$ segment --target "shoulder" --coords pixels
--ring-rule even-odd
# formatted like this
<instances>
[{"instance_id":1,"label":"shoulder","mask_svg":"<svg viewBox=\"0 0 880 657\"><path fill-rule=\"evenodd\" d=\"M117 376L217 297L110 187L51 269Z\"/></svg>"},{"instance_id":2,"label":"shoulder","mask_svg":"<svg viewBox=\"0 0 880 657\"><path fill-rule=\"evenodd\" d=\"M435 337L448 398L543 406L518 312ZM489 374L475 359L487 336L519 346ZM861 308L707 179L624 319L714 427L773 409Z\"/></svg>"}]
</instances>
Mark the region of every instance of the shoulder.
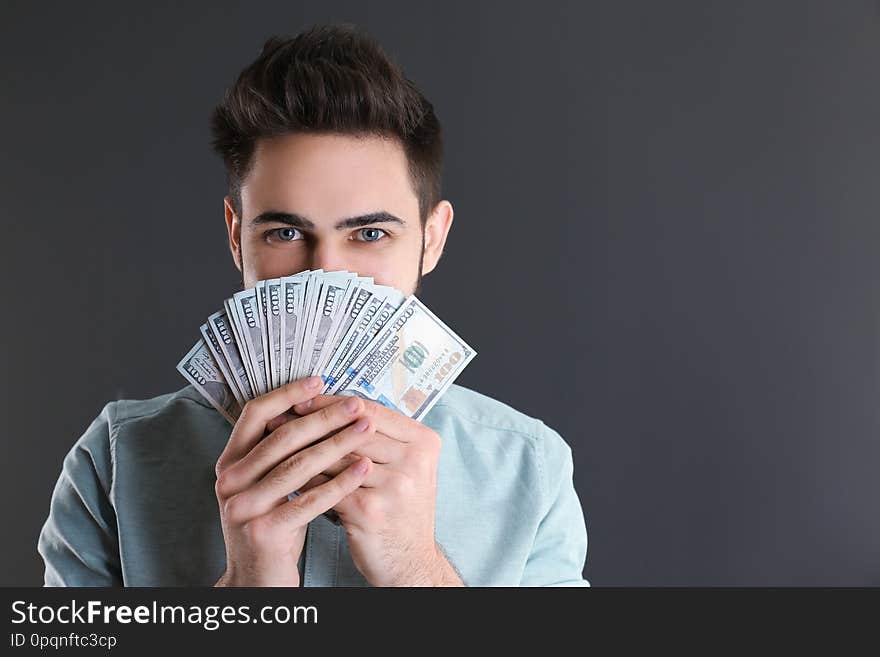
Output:
<instances>
[{"instance_id":1,"label":"shoulder","mask_svg":"<svg viewBox=\"0 0 880 657\"><path fill-rule=\"evenodd\" d=\"M454 383L429 412L425 419L429 423L449 418L490 429L518 434L527 439L540 440L549 429L542 420L524 413L505 403L484 394Z\"/></svg>"},{"instance_id":2,"label":"shoulder","mask_svg":"<svg viewBox=\"0 0 880 657\"><path fill-rule=\"evenodd\" d=\"M222 429L225 421L201 396L192 385L188 385L179 390L144 399L121 399L107 402L98 414L72 447L70 452L89 451L94 461L100 455L111 459L115 456L118 442L140 441L147 438L152 441L164 439L173 440L183 432L194 428L217 425Z\"/></svg>"},{"instance_id":3,"label":"shoulder","mask_svg":"<svg viewBox=\"0 0 880 657\"><path fill-rule=\"evenodd\" d=\"M512 443L521 443L528 446L536 452L542 460L551 463L553 467L570 458L571 451L569 446L559 433L550 427L542 420L522 412L505 403L484 394L454 383L423 419L426 424L437 430L452 429L441 434L455 436L459 441L468 437L485 441L487 435L493 435L502 440L507 447Z\"/></svg>"},{"instance_id":4,"label":"shoulder","mask_svg":"<svg viewBox=\"0 0 880 657\"><path fill-rule=\"evenodd\" d=\"M200 414L204 412L215 412L208 402L204 399L192 385L187 385L179 390L144 399L123 399L111 402L107 405L117 426L141 420L156 419L169 416L177 417L183 415Z\"/></svg>"}]
</instances>

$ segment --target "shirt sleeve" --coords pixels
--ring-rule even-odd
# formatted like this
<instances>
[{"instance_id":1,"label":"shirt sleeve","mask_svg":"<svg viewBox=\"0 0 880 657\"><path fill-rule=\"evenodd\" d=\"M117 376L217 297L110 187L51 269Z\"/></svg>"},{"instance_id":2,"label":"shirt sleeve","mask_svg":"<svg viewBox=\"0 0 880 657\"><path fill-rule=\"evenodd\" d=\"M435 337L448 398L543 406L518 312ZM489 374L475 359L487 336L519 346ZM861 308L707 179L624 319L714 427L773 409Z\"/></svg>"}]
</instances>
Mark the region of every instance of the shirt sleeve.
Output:
<instances>
[{"instance_id":1,"label":"shirt sleeve","mask_svg":"<svg viewBox=\"0 0 880 657\"><path fill-rule=\"evenodd\" d=\"M539 422L541 440L539 446L543 496L543 515L537 530L533 546L524 569L521 586L590 586L589 581L583 578L587 547L587 532L583 511L573 483L573 462L571 449L558 433Z\"/></svg>"},{"instance_id":2,"label":"shirt sleeve","mask_svg":"<svg viewBox=\"0 0 880 657\"><path fill-rule=\"evenodd\" d=\"M48 517L43 526L38 539L38 551L45 564L44 586L123 586L120 562L116 515L110 499L112 476L112 465L110 449L110 432L113 425L115 402L109 402L64 457L61 473L53 490Z\"/></svg>"}]
</instances>

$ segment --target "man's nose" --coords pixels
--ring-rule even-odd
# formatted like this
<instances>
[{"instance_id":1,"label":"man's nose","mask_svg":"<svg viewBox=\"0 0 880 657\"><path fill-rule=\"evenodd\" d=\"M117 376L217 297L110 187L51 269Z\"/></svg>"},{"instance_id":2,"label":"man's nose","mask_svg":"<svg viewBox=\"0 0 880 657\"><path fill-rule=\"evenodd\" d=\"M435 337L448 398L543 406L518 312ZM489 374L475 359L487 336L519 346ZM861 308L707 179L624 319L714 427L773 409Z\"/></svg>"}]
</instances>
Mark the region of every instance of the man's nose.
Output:
<instances>
[{"instance_id":1,"label":"man's nose","mask_svg":"<svg viewBox=\"0 0 880 657\"><path fill-rule=\"evenodd\" d=\"M319 269L326 271L346 270L343 251L334 245L326 243L318 243L313 248L310 268L314 270Z\"/></svg>"}]
</instances>

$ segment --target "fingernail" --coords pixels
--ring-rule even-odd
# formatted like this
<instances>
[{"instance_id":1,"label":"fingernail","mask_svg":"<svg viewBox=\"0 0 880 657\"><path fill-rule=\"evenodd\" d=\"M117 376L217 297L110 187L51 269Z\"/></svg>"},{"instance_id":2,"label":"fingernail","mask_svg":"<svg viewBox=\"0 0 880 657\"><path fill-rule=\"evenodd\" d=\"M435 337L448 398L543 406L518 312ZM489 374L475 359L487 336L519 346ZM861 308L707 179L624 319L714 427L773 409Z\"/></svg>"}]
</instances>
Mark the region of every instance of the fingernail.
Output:
<instances>
[{"instance_id":1,"label":"fingernail","mask_svg":"<svg viewBox=\"0 0 880 657\"><path fill-rule=\"evenodd\" d=\"M351 397L344 402L343 406L346 411L350 413L353 413L357 411L359 405L359 401L357 397Z\"/></svg>"},{"instance_id":2,"label":"fingernail","mask_svg":"<svg viewBox=\"0 0 880 657\"><path fill-rule=\"evenodd\" d=\"M354 431L359 432L364 432L368 428L369 424L369 419L364 418L354 425Z\"/></svg>"},{"instance_id":3,"label":"fingernail","mask_svg":"<svg viewBox=\"0 0 880 657\"><path fill-rule=\"evenodd\" d=\"M307 378L305 382L305 386L310 389L314 389L319 387L322 384L323 380L320 376L312 376Z\"/></svg>"},{"instance_id":4,"label":"fingernail","mask_svg":"<svg viewBox=\"0 0 880 657\"><path fill-rule=\"evenodd\" d=\"M361 460L355 467L355 471L360 474L364 474L368 469L369 463L367 460Z\"/></svg>"},{"instance_id":5,"label":"fingernail","mask_svg":"<svg viewBox=\"0 0 880 657\"><path fill-rule=\"evenodd\" d=\"M308 400L297 405L297 406L303 410L306 410L310 409L313 403L313 399L308 399Z\"/></svg>"}]
</instances>

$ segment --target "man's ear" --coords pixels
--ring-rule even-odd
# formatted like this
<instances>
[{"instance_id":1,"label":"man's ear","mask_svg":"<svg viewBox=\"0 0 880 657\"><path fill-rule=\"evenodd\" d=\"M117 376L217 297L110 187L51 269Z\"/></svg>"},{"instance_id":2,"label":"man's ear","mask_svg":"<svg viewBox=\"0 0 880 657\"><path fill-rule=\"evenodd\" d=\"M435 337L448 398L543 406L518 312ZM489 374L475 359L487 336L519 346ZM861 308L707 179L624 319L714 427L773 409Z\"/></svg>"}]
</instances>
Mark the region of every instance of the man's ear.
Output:
<instances>
[{"instance_id":1,"label":"man's ear","mask_svg":"<svg viewBox=\"0 0 880 657\"><path fill-rule=\"evenodd\" d=\"M229 238L229 246L236 266L240 272L242 272L241 255L241 219L235 214L230 197L227 195L224 199L224 205L225 217Z\"/></svg>"},{"instance_id":2,"label":"man's ear","mask_svg":"<svg viewBox=\"0 0 880 657\"><path fill-rule=\"evenodd\" d=\"M424 231L424 252L422 273L427 274L435 268L442 254L453 219L454 212L451 203L442 199L434 208L426 220Z\"/></svg>"}]
</instances>

